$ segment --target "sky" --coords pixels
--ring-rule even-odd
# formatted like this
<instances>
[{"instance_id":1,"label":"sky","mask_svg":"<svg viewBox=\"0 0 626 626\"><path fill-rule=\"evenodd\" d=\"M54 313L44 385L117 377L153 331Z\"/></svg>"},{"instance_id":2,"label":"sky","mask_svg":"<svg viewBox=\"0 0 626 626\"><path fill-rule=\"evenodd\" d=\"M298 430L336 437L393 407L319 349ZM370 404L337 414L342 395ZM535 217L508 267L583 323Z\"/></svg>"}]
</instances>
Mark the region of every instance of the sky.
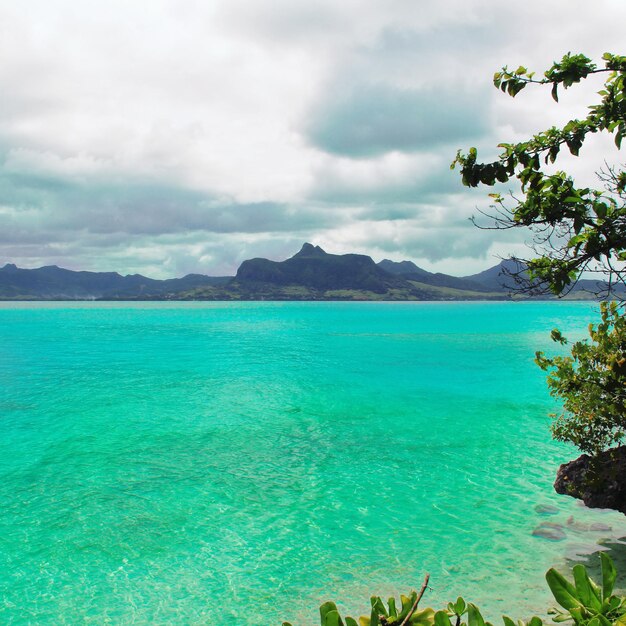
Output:
<instances>
[{"instance_id":1,"label":"sky","mask_svg":"<svg viewBox=\"0 0 626 626\"><path fill-rule=\"evenodd\" d=\"M497 156L497 143L523 140L532 133L584 114L600 82L573 88L555 105L546 90L528 88L513 100L493 88L492 75L503 65L524 65L541 73L568 51L582 52L597 61L605 51L624 54L625 0L531 0L507 3L497 0L259 0L0 0L0 265L10 262L26 268L54 264L76 270L115 271L167 278L192 272L232 276L243 259L258 257L280 260L295 254L306 240L336 254L359 252L376 259L412 260L425 269L464 276L483 270L509 254L527 255L528 232L479 230L468 219L489 204L488 189L465 190L449 166L457 150L477 146L484 160ZM565 159L560 166L595 185L593 172L603 164L625 162L608 138L592 137L577 159Z\"/></svg>"}]
</instances>

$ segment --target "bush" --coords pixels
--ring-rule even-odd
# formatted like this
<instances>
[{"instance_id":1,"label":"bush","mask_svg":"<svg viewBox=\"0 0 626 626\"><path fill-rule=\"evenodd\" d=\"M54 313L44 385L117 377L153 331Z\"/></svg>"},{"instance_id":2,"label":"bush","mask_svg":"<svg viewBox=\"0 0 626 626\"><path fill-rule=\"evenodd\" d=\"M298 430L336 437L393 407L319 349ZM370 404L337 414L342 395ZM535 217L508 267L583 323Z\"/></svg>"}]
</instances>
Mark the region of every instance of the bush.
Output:
<instances>
[{"instance_id":1,"label":"bush","mask_svg":"<svg viewBox=\"0 0 626 626\"><path fill-rule=\"evenodd\" d=\"M554 569L547 570L546 579L553 595L560 608L551 609L546 612L552 615L554 622L573 621L576 626L626 626L626 597L612 595L617 574L611 557L600 552L602 579L598 585L590 578L585 567L581 564L574 565L572 583ZM356 620L350 617L341 617L336 605L332 602L326 602L320 608L320 626L405 626L411 625L430 626L493 626L485 620L477 607L460 597L453 603L449 603L446 608L435 612L432 608L416 610L428 583L428 575L419 594L414 591L408 596L401 596L399 607L394 597L388 599L387 606L380 597L372 596L371 601L371 613ZM533 617L526 623L520 619L516 622L503 615L504 626L542 626L543 622L539 617ZM284 622L282 626L292 626L289 622Z\"/></svg>"},{"instance_id":2,"label":"bush","mask_svg":"<svg viewBox=\"0 0 626 626\"><path fill-rule=\"evenodd\" d=\"M559 415L552 416L555 420L552 426L553 435L558 440L572 442L583 451L595 456L604 450L623 441L626 430L626 318L620 313L617 303L601 303L601 321L597 326L589 325L590 342L580 340L572 345L571 356L557 356L549 359L541 352L536 353L536 362L544 370L552 369L547 379L551 395L563 400L564 411ZM552 333L553 340L563 344L568 341L555 329Z\"/></svg>"}]
</instances>

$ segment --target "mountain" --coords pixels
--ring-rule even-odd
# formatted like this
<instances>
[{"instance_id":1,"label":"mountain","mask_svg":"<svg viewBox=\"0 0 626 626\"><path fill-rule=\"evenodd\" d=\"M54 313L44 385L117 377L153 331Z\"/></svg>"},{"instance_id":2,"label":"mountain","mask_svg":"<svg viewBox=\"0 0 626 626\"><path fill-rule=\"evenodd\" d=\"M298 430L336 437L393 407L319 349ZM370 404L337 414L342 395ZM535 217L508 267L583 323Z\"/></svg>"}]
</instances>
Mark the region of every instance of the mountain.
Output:
<instances>
[{"instance_id":1,"label":"mountain","mask_svg":"<svg viewBox=\"0 0 626 626\"><path fill-rule=\"evenodd\" d=\"M95 272L66 270L55 265L32 269L21 269L12 264L6 264L0 271L0 299L77 299L81 300L98 299L115 299L147 297L158 297L200 287L225 283L230 278L212 277L195 274L190 274L180 279L154 280L138 274L123 276L114 272Z\"/></svg>"},{"instance_id":2,"label":"mountain","mask_svg":"<svg viewBox=\"0 0 626 626\"><path fill-rule=\"evenodd\" d=\"M501 289L494 289L479 282L466 278L460 278L441 273L431 273L419 267L410 261L396 262L386 259L378 263L377 265L389 273L400 276L405 279L418 282L423 284L460 290L484 292L501 291Z\"/></svg>"},{"instance_id":3,"label":"mountain","mask_svg":"<svg viewBox=\"0 0 626 626\"><path fill-rule=\"evenodd\" d=\"M497 265L477 274L464 277L461 280L467 280L481 285L485 288L496 291L504 291L509 292L519 290L519 286L515 280L515 275L519 274L525 276L526 265L521 261L513 258L503 260Z\"/></svg>"},{"instance_id":4,"label":"mountain","mask_svg":"<svg viewBox=\"0 0 626 626\"><path fill-rule=\"evenodd\" d=\"M410 261L394 262L387 259L377 264L368 256L356 254L335 255L326 253L322 248L306 242L300 251L292 257L280 262L257 258L242 262L234 280L227 287L228 292L239 299L362 300L457 300L480 299L505 299L509 295L502 291L493 292L481 284L442 274L433 274L420 268ZM215 295L199 290L189 295L200 298Z\"/></svg>"},{"instance_id":5,"label":"mountain","mask_svg":"<svg viewBox=\"0 0 626 626\"><path fill-rule=\"evenodd\" d=\"M397 275L404 277L410 276L414 278L432 275L431 273L419 267L411 261L406 261L395 262L388 259L385 259L376 264L382 269L390 274Z\"/></svg>"},{"instance_id":6,"label":"mountain","mask_svg":"<svg viewBox=\"0 0 626 626\"><path fill-rule=\"evenodd\" d=\"M464 277L429 272L408 261L395 262L386 259L377 264L369 256L358 254L330 255L320 247L306 242L294 256L280 262L259 258L243 261L235 277L212 277L199 274L189 274L181 278L156 280L137 274L123 276L114 272L92 272L67 270L53 265L34 269L21 269L10 263L0 268L0 300L307 300L502 300L511 298L515 283L511 274L525 271L525 265L519 261L508 259L480 273ZM593 299L605 284L599 281L582 280L567 297L577 299ZM626 291L622 290L619 295L626 298ZM517 298L526 296L513 294Z\"/></svg>"},{"instance_id":7,"label":"mountain","mask_svg":"<svg viewBox=\"0 0 626 626\"><path fill-rule=\"evenodd\" d=\"M322 248L305 242L300 251L292 257L280 262L259 258L244 261L238 269L234 283L247 288L265 285L273 285L278 287L293 286L305 287L316 291L339 290L362 290L380 294L387 292L391 288L405 288L409 287L404 279L392 275L382 269L368 256L356 254L335 255L326 253Z\"/></svg>"}]
</instances>

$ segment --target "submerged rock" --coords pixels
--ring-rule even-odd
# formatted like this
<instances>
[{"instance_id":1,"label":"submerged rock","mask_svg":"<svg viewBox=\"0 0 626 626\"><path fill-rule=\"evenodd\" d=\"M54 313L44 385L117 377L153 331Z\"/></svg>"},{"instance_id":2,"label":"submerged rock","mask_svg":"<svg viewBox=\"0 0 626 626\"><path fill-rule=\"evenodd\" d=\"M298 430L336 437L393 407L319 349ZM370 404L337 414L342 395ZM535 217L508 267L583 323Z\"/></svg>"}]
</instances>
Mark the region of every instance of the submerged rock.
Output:
<instances>
[{"instance_id":1,"label":"submerged rock","mask_svg":"<svg viewBox=\"0 0 626 626\"><path fill-rule=\"evenodd\" d=\"M589 531L590 527L589 525L578 521L571 515L567 520L567 526L572 529L578 531Z\"/></svg>"},{"instance_id":2,"label":"submerged rock","mask_svg":"<svg viewBox=\"0 0 626 626\"><path fill-rule=\"evenodd\" d=\"M532 535L538 537L540 537L552 541L560 541L566 539L566 534L563 529L562 525L553 523L542 523L533 530Z\"/></svg>"},{"instance_id":3,"label":"submerged rock","mask_svg":"<svg viewBox=\"0 0 626 626\"><path fill-rule=\"evenodd\" d=\"M541 515L553 515L558 513L559 509L554 506L546 504L539 504L534 507L535 512Z\"/></svg>"},{"instance_id":4,"label":"submerged rock","mask_svg":"<svg viewBox=\"0 0 626 626\"><path fill-rule=\"evenodd\" d=\"M595 457L584 454L575 460L560 466L554 486L557 493L568 495L582 500L587 507L594 508L610 508L626 514L626 445L606 451Z\"/></svg>"},{"instance_id":5,"label":"submerged rock","mask_svg":"<svg viewBox=\"0 0 626 626\"><path fill-rule=\"evenodd\" d=\"M541 527L550 528L559 530L563 530L564 528L563 524L555 522L543 522L538 526Z\"/></svg>"}]
</instances>

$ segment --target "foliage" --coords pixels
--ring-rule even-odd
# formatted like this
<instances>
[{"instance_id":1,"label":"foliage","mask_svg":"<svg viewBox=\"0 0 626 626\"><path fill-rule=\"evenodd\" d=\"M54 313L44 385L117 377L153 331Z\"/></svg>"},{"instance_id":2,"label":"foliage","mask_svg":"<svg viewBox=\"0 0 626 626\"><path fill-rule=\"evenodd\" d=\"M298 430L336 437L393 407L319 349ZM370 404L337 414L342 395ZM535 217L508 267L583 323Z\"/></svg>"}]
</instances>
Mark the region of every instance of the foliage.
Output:
<instances>
[{"instance_id":1,"label":"foliage","mask_svg":"<svg viewBox=\"0 0 626 626\"><path fill-rule=\"evenodd\" d=\"M553 621L558 622L573 620L576 626L623 626L626 622L626 597L612 595L617 575L615 567L610 557L601 551L602 580L600 585L596 584L589 576L583 564L578 564L573 567L574 584L570 582L553 568L546 573L546 579L556 601L563 609L552 609Z\"/></svg>"},{"instance_id":2,"label":"foliage","mask_svg":"<svg viewBox=\"0 0 626 626\"><path fill-rule=\"evenodd\" d=\"M320 606L320 626L372 626L380 624L384 626L392 626L406 624L421 626L434 626L435 611L429 608L419 611L414 611L418 593L414 591L408 596L401 595L400 607L397 606L395 597L389 598L387 606L380 597L375 596L371 597L371 611L369 616L361 616L358 621L351 617L346 617L342 619L334 602L326 602ZM288 622L284 622L282 626L292 626Z\"/></svg>"},{"instance_id":3,"label":"foliage","mask_svg":"<svg viewBox=\"0 0 626 626\"><path fill-rule=\"evenodd\" d=\"M562 128L552 127L522 142L498 144L502 151L496 162L479 163L477 150L472 147L466 155L459 151L451 167L460 165L463 184L472 187L480 185L492 186L516 178L521 184L523 195L510 209L500 193L489 194L494 200L491 229L529 227L535 234L534 247L539 258L529 261L530 286L541 286L558 294L571 287L583 271L601 271L607 276L609 283L626 279L621 262L626 260L626 171L610 168L600 175L606 189L602 191L576 186L573 179L563 171L549 173L545 171L547 165L555 162L565 147L576 157L589 133L605 132L612 135L618 149L626 135L626 57L607 53L603 56L604 66L600 68L584 55L568 53L545 72L541 80L522 66L513 71L505 67L494 75L494 86L513 97L530 84L551 85L552 96L557 103L559 87L566 89L594 74L605 74L606 78L598 102L591 105L586 118L569 120Z\"/></svg>"},{"instance_id":4,"label":"foliage","mask_svg":"<svg viewBox=\"0 0 626 626\"><path fill-rule=\"evenodd\" d=\"M490 186L516 179L521 183L522 198L511 195L515 203L510 209L500 193L489 194L494 200L491 228L527 227L534 233L533 248L538 257L528 262L528 272L518 277L522 290L535 291L549 290L558 295L571 289L583 271L601 272L606 278L606 292L614 291L615 282L626 283L626 171L609 166L598 175L606 188L602 190L579 187L567 173L550 169L565 147L576 157L589 134L604 132L612 135L618 150L626 134L626 57L605 53L601 68L584 55L568 53L539 79L522 65L513 71L505 67L494 75L494 85L513 98L530 84L551 85L552 98L558 102L559 88L567 89L594 74L604 74L604 86L598 93L599 100L591 105L585 119L572 119L560 128L552 127L520 143L501 143L502 152L495 162L479 163L475 147L466 154L459 152L452 166L460 165L463 184L472 187L482 184ZM555 421L552 428L555 438L573 442L582 450L596 455L604 449L623 440L626 425L624 353L626 326L615 304L602 307L602 320L597 328L590 327L591 343L578 342L573 345L571 356L548 358L538 352L535 360L543 370L554 368L547 379L551 394L563 400L565 410ZM553 331L553 340L567 343L558 331Z\"/></svg>"},{"instance_id":5,"label":"foliage","mask_svg":"<svg viewBox=\"0 0 626 626\"><path fill-rule=\"evenodd\" d=\"M581 340L573 344L570 356L556 356L548 359L542 352L536 352L536 362L545 371L553 369L547 378L551 395L562 399L565 411L555 419L551 429L555 438L562 441L570 441L584 451L596 456L605 449L622 441L626 432L626 319L615 302L601 304L601 321L597 326L589 325L590 343ZM568 343L558 330L552 330L552 339L562 344Z\"/></svg>"},{"instance_id":6,"label":"foliage","mask_svg":"<svg viewBox=\"0 0 626 626\"><path fill-rule=\"evenodd\" d=\"M556 601L560 607L549 610L554 622L573 621L576 626L626 626L626 597L612 595L617 573L611 558L603 552L600 554L602 578L601 585L596 584L589 576L586 569L581 563L573 567L573 584L554 569L547 570L546 580ZM401 596L401 607L397 607L395 598L389 598L387 606L379 596L371 597L371 613L356 620L350 617L342 618L334 602L325 602L320 608L320 626L401 626L412 624L423 626L494 626L485 620L477 607L460 597L453 603L448 603L446 608L436 611L430 608L416 612L417 605L425 588L419 594L414 591L408 596ZM543 626L543 621L538 617L533 617L526 623L520 619L516 622L503 615L504 626ZM292 626L287 621L282 626Z\"/></svg>"},{"instance_id":7,"label":"foliage","mask_svg":"<svg viewBox=\"0 0 626 626\"><path fill-rule=\"evenodd\" d=\"M548 610L555 622L573 621L576 626L624 626L626 622L626 597L612 595L617 573L611 557L601 551L602 583L597 585L590 577L584 565L576 564L572 570L574 582L569 581L552 567L546 572L546 580L554 598L561 607ZM399 609L394 598L389 598L387 605L377 596L371 596L371 615L360 617L358 621L351 617L342 618L335 602L325 602L320 608L320 626L373 626L377 624L384 626L414 624L425 626L493 626L490 622L486 622L477 606L460 598L438 611L429 608L419 611L415 610L425 588L418 594L415 590L408 596L401 596ZM504 626L543 626L543 621L538 617L533 617L526 623L521 620L515 622L504 614ZM290 622L283 622L283 626L291 626Z\"/></svg>"}]
</instances>

